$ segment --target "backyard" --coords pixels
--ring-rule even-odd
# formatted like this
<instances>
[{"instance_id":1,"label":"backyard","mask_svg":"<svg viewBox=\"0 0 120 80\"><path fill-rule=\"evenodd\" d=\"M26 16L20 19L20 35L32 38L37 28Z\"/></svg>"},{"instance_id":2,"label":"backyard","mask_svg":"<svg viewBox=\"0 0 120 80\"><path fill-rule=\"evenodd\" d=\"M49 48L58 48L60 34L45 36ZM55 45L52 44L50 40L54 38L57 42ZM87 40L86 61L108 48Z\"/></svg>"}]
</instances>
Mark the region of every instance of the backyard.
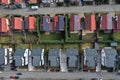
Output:
<instances>
[{"instance_id":1,"label":"backyard","mask_svg":"<svg viewBox=\"0 0 120 80\"><path fill-rule=\"evenodd\" d=\"M114 41L120 42L120 32L114 32L113 35Z\"/></svg>"},{"instance_id":2,"label":"backyard","mask_svg":"<svg viewBox=\"0 0 120 80\"><path fill-rule=\"evenodd\" d=\"M38 38L36 33L32 32L26 32L25 42L28 43L37 43Z\"/></svg>"},{"instance_id":3,"label":"backyard","mask_svg":"<svg viewBox=\"0 0 120 80\"><path fill-rule=\"evenodd\" d=\"M113 34L111 33L109 33L99 32L98 35L100 43L102 41L109 41L107 42L112 41L113 41L113 36L112 38Z\"/></svg>"},{"instance_id":4,"label":"backyard","mask_svg":"<svg viewBox=\"0 0 120 80\"><path fill-rule=\"evenodd\" d=\"M10 36L1 36L0 39L0 43L10 43L11 41L10 40Z\"/></svg>"},{"instance_id":5,"label":"backyard","mask_svg":"<svg viewBox=\"0 0 120 80\"><path fill-rule=\"evenodd\" d=\"M13 39L15 43L22 43L23 36L21 32L14 32L13 35Z\"/></svg>"},{"instance_id":6,"label":"backyard","mask_svg":"<svg viewBox=\"0 0 120 80\"><path fill-rule=\"evenodd\" d=\"M94 33L87 33L87 34L82 36L82 42L93 42L94 40Z\"/></svg>"},{"instance_id":7,"label":"backyard","mask_svg":"<svg viewBox=\"0 0 120 80\"><path fill-rule=\"evenodd\" d=\"M78 33L70 33L68 39L69 40L80 40L79 37Z\"/></svg>"},{"instance_id":8,"label":"backyard","mask_svg":"<svg viewBox=\"0 0 120 80\"><path fill-rule=\"evenodd\" d=\"M61 35L56 33L50 33L50 35L45 35L45 33L41 33L40 37L41 35L40 39L43 40L61 40Z\"/></svg>"}]
</instances>

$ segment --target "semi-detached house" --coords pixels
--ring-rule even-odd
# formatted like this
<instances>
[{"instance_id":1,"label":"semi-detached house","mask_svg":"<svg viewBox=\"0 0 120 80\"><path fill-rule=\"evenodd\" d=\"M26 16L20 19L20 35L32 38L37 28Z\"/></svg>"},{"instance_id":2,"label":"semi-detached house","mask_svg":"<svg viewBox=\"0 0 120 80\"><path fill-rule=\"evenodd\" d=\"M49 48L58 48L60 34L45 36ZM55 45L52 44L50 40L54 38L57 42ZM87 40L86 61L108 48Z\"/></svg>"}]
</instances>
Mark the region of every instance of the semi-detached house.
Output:
<instances>
[{"instance_id":1,"label":"semi-detached house","mask_svg":"<svg viewBox=\"0 0 120 80\"><path fill-rule=\"evenodd\" d=\"M22 24L23 26L22 19L21 17L13 17L12 20L12 29L15 30L22 30Z\"/></svg>"},{"instance_id":2,"label":"semi-detached house","mask_svg":"<svg viewBox=\"0 0 120 80\"><path fill-rule=\"evenodd\" d=\"M0 32L3 33L7 33L9 30L9 25L8 27L9 23L7 18L0 18Z\"/></svg>"},{"instance_id":3,"label":"semi-detached house","mask_svg":"<svg viewBox=\"0 0 120 80\"><path fill-rule=\"evenodd\" d=\"M30 30L34 31L35 29L35 23L36 21L34 16L29 16L25 18L25 28L26 30Z\"/></svg>"}]
</instances>

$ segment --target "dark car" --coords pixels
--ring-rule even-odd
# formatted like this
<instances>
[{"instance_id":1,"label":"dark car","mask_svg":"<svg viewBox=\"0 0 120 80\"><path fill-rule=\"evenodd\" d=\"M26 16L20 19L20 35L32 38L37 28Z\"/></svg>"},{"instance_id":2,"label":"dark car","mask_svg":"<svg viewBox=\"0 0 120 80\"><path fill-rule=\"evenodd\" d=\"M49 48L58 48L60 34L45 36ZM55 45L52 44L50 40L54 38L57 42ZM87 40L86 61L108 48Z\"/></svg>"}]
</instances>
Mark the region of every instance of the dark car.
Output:
<instances>
[{"instance_id":1,"label":"dark car","mask_svg":"<svg viewBox=\"0 0 120 80\"><path fill-rule=\"evenodd\" d=\"M103 80L100 78L93 78L90 80Z\"/></svg>"}]
</instances>

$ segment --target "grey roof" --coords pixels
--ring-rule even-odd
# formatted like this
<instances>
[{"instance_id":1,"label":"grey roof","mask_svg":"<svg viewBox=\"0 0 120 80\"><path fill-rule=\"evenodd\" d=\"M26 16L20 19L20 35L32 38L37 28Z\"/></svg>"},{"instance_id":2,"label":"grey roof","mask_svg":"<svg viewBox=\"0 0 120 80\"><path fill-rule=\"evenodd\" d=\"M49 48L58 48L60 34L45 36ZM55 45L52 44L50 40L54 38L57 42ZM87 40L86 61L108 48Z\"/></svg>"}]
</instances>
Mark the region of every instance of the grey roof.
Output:
<instances>
[{"instance_id":1,"label":"grey roof","mask_svg":"<svg viewBox=\"0 0 120 80\"><path fill-rule=\"evenodd\" d=\"M31 56L41 56L42 50L41 48L35 48L37 49L32 49L31 54Z\"/></svg>"},{"instance_id":2,"label":"grey roof","mask_svg":"<svg viewBox=\"0 0 120 80\"><path fill-rule=\"evenodd\" d=\"M15 66L22 66L22 61L20 56L15 56L14 58L15 62Z\"/></svg>"},{"instance_id":3,"label":"grey roof","mask_svg":"<svg viewBox=\"0 0 120 80\"><path fill-rule=\"evenodd\" d=\"M86 60L86 65L89 67L95 67L97 62L95 59L95 57L91 57L93 56L89 57L91 56L87 57Z\"/></svg>"},{"instance_id":4,"label":"grey roof","mask_svg":"<svg viewBox=\"0 0 120 80\"><path fill-rule=\"evenodd\" d=\"M105 65L107 67L114 67L115 65L116 58L117 54L116 50L111 48L112 49L106 48L108 49L104 48L105 56L106 54Z\"/></svg>"},{"instance_id":5,"label":"grey roof","mask_svg":"<svg viewBox=\"0 0 120 80\"><path fill-rule=\"evenodd\" d=\"M67 56L74 56L78 55L78 50L74 48L67 48L66 52Z\"/></svg>"},{"instance_id":6,"label":"grey roof","mask_svg":"<svg viewBox=\"0 0 120 80\"><path fill-rule=\"evenodd\" d=\"M14 56L24 56L24 53L26 49L17 49L14 54Z\"/></svg>"},{"instance_id":7,"label":"grey roof","mask_svg":"<svg viewBox=\"0 0 120 80\"><path fill-rule=\"evenodd\" d=\"M97 62L98 54L97 50L95 49L86 48L85 51L86 54L84 54L84 64L88 66L89 67L95 67ZM86 60L85 61L85 59L86 59Z\"/></svg>"},{"instance_id":8,"label":"grey roof","mask_svg":"<svg viewBox=\"0 0 120 80\"><path fill-rule=\"evenodd\" d=\"M51 67L58 67L60 65L60 61L57 59L60 57L53 56L49 56L49 62Z\"/></svg>"},{"instance_id":9,"label":"grey roof","mask_svg":"<svg viewBox=\"0 0 120 80\"><path fill-rule=\"evenodd\" d=\"M116 50L114 49L108 49L104 48L104 53L105 51L106 56L116 56L117 54Z\"/></svg>"},{"instance_id":10,"label":"grey roof","mask_svg":"<svg viewBox=\"0 0 120 80\"><path fill-rule=\"evenodd\" d=\"M25 66L23 65L22 64L22 59L20 58L24 57L24 54L26 49L17 49L14 54L15 65L18 66ZM25 61L25 60L24 59L24 61ZM23 64L24 64L24 63L23 62Z\"/></svg>"},{"instance_id":11,"label":"grey roof","mask_svg":"<svg viewBox=\"0 0 120 80\"><path fill-rule=\"evenodd\" d=\"M66 51L66 55L68 59L68 64L67 62L68 66L69 67L77 67L78 56L77 58L78 54L78 50L74 48L67 48Z\"/></svg>"},{"instance_id":12,"label":"grey roof","mask_svg":"<svg viewBox=\"0 0 120 80\"><path fill-rule=\"evenodd\" d=\"M87 49L84 49L86 53L86 56L97 56L98 54L97 50L95 49L85 48Z\"/></svg>"},{"instance_id":13,"label":"grey roof","mask_svg":"<svg viewBox=\"0 0 120 80\"><path fill-rule=\"evenodd\" d=\"M48 58L50 65L50 66L54 67L58 67L60 63L59 60L60 49L56 48L52 49L49 50Z\"/></svg>"},{"instance_id":14,"label":"grey roof","mask_svg":"<svg viewBox=\"0 0 120 80\"><path fill-rule=\"evenodd\" d=\"M77 66L78 61L77 63L78 59L76 56L69 56L68 66L71 67L77 67Z\"/></svg>"},{"instance_id":15,"label":"grey roof","mask_svg":"<svg viewBox=\"0 0 120 80\"><path fill-rule=\"evenodd\" d=\"M32 63L33 66L41 66L42 62L41 64L41 60L40 56L33 56Z\"/></svg>"},{"instance_id":16,"label":"grey roof","mask_svg":"<svg viewBox=\"0 0 120 80\"><path fill-rule=\"evenodd\" d=\"M55 48L51 49L49 49L49 54L47 55L52 56L59 56L60 50L61 49Z\"/></svg>"},{"instance_id":17,"label":"grey roof","mask_svg":"<svg viewBox=\"0 0 120 80\"><path fill-rule=\"evenodd\" d=\"M41 55L42 57L41 52L42 54L42 49L40 48L35 48L37 49L32 49L31 53L32 61L32 65L35 66L41 66L42 64Z\"/></svg>"},{"instance_id":18,"label":"grey roof","mask_svg":"<svg viewBox=\"0 0 120 80\"><path fill-rule=\"evenodd\" d=\"M3 65L4 63L4 49L2 48L0 48L0 65Z\"/></svg>"},{"instance_id":19,"label":"grey roof","mask_svg":"<svg viewBox=\"0 0 120 80\"><path fill-rule=\"evenodd\" d=\"M114 67L115 66L115 62L116 60L115 56L111 56L107 57L105 65L107 66L105 67Z\"/></svg>"}]
</instances>

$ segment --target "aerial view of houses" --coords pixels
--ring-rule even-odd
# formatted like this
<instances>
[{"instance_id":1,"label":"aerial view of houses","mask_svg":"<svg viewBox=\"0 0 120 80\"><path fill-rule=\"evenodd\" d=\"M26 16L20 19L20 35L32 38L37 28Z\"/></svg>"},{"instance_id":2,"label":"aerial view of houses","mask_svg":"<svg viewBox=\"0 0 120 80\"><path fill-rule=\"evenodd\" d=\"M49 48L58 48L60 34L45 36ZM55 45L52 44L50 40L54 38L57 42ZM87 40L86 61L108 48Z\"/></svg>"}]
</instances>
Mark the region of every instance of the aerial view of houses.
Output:
<instances>
[{"instance_id":1,"label":"aerial view of houses","mask_svg":"<svg viewBox=\"0 0 120 80\"><path fill-rule=\"evenodd\" d=\"M109 72L119 72L120 68L120 12L118 11L104 12L87 12L86 6L93 6L97 7L102 6L109 5L113 6L114 5L120 4L120 0L0 0L0 10L8 13L7 15L5 14L1 14L0 12L0 71L6 71L6 67L10 66L9 72L10 71L16 71L20 70L31 71L56 72L81 72L79 71L88 72L100 72L105 70ZM86 12L77 13L73 12L72 13L68 13L52 14L54 13L48 14L40 14L39 11L40 8L44 9L53 8L58 8L62 10L61 8L69 9L69 8L74 7L78 8L79 7L84 7L85 5ZM26 10L26 8L28 13L33 13L35 14L20 15L19 13L27 13L23 10ZM10 13L8 12L16 11L18 10L18 15L17 13L8 14ZM112 9L110 10L114 10L116 9Z\"/></svg>"}]
</instances>

